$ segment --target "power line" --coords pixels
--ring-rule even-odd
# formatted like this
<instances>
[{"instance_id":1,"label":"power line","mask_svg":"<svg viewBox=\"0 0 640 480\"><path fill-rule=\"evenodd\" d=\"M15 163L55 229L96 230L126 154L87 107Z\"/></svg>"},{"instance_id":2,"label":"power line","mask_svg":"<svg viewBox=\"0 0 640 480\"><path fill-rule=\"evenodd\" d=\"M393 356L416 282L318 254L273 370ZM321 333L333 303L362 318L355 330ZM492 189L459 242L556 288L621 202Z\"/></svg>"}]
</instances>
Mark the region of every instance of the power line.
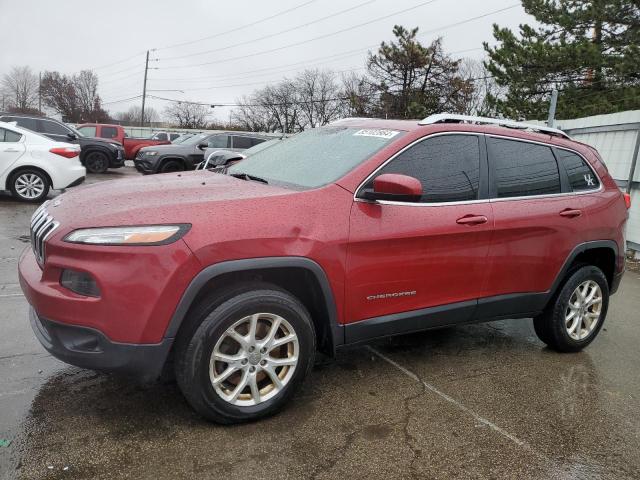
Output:
<instances>
[{"instance_id":1,"label":"power line","mask_svg":"<svg viewBox=\"0 0 640 480\"><path fill-rule=\"evenodd\" d=\"M226 46L189 54L163 58L161 60L171 60L192 57L227 50L233 48L250 44L297 30L352 11L377 1L378 0L367 0L367 1L332 14L320 18L309 22L276 32L253 39Z\"/></svg>"},{"instance_id":2,"label":"power line","mask_svg":"<svg viewBox=\"0 0 640 480\"><path fill-rule=\"evenodd\" d=\"M137 57L145 53L144 51L136 53L136 54L119 61L114 62L104 65L91 68L94 70L98 70L106 68L123 63L124 63Z\"/></svg>"},{"instance_id":3,"label":"power line","mask_svg":"<svg viewBox=\"0 0 640 480\"><path fill-rule=\"evenodd\" d=\"M192 44L229 34L264 22L299 9L315 1L316 0L311 0L291 8L282 11L265 18L253 22L245 25L209 36L193 40L157 48L157 50L165 50L173 48Z\"/></svg>"},{"instance_id":4,"label":"power line","mask_svg":"<svg viewBox=\"0 0 640 480\"><path fill-rule=\"evenodd\" d=\"M128 98L110 101L102 102L102 105L106 105L120 103L128 101L137 99L142 97L142 95L139 95Z\"/></svg>"},{"instance_id":5,"label":"power line","mask_svg":"<svg viewBox=\"0 0 640 480\"><path fill-rule=\"evenodd\" d=\"M173 69L197 67L228 62L239 59L244 59L278 51L293 47L303 45L318 40L326 38L358 28L404 13L408 12L427 5L439 0L428 0L415 5L415 6L404 9L355 25L305 40L270 49L221 60L196 64L186 65L163 66L162 69Z\"/></svg>"}]
</instances>

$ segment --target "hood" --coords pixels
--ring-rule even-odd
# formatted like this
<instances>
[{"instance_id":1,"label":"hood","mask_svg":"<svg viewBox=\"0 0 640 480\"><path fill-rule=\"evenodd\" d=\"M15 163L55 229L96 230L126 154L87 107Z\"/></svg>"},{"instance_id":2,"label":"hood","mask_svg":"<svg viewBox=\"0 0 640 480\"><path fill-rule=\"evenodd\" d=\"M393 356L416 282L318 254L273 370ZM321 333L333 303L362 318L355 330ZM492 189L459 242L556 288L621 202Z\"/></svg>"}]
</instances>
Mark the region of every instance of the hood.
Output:
<instances>
[{"instance_id":1,"label":"hood","mask_svg":"<svg viewBox=\"0 0 640 480\"><path fill-rule=\"evenodd\" d=\"M168 143L170 144L153 145L144 147L140 149L141 152L152 151L156 151L160 154L171 153L183 154L187 154L197 150L196 146L192 145L174 144Z\"/></svg>"},{"instance_id":2,"label":"hood","mask_svg":"<svg viewBox=\"0 0 640 480\"><path fill-rule=\"evenodd\" d=\"M116 140L106 139L95 137L79 137L78 140L81 146L86 144L91 145L100 144L110 146L113 144L121 146L121 143Z\"/></svg>"},{"instance_id":3,"label":"hood","mask_svg":"<svg viewBox=\"0 0 640 480\"><path fill-rule=\"evenodd\" d=\"M258 201L266 198L287 195L296 195L296 191L240 179L207 171L182 172L181 173L143 176L106 182L74 188L57 197L48 204L47 211L64 227L74 228L104 226L156 224L173 223L193 223L237 206L250 204L251 208L255 208Z\"/></svg>"}]
</instances>

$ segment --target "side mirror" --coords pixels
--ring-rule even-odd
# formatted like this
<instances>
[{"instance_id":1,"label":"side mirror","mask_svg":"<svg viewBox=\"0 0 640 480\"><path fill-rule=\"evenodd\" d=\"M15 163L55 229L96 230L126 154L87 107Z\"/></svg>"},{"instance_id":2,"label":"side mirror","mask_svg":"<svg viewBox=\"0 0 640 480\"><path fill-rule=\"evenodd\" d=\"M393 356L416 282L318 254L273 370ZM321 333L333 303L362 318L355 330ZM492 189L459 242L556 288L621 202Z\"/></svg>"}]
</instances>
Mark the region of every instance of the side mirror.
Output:
<instances>
[{"instance_id":1,"label":"side mirror","mask_svg":"<svg viewBox=\"0 0 640 480\"><path fill-rule=\"evenodd\" d=\"M240 154L234 154L232 155L219 155L213 159L214 166L218 167L227 165L227 164L241 160L245 158L245 156Z\"/></svg>"},{"instance_id":2,"label":"side mirror","mask_svg":"<svg viewBox=\"0 0 640 480\"><path fill-rule=\"evenodd\" d=\"M75 140L77 139L77 135L74 133L70 132L65 136L71 140Z\"/></svg>"},{"instance_id":3,"label":"side mirror","mask_svg":"<svg viewBox=\"0 0 640 480\"><path fill-rule=\"evenodd\" d=\"M419 180L410 176L399 174L382 174L374 179L373 184L373 189L365 189L363 192L363 198L370 200L386 200L391 201L414 202L418 201L421 197L423 192L422 186Z\"/></svg>"},{"instance_id":4,"label":"side mirror","mask_svg":"<svg viewBox=\"0 0 640 480\"><path fill-rule=\"evenodd\" d=\"M197 148L203 151L207 149L208 148L208 144L206 143L201 143L197 145Z\"/></svg>"}]
</instances>

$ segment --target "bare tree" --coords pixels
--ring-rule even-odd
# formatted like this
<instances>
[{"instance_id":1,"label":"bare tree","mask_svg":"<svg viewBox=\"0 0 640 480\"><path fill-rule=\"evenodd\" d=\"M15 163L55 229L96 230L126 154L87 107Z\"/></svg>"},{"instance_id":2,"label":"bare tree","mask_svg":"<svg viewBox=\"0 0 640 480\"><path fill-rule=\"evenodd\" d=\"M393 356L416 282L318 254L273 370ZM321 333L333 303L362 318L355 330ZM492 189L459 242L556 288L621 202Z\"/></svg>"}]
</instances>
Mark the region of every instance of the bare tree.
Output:
<instances>
[{"instance_id":1,"label":"bare tree","mask_svg":"<svg viewBox=\"0 0 640 480\"><path fill-rule=\"evenodd\" d=\"M22 67L13 67L10 72L4 75L0 84L0 88L5 101L5 105L17 112L31 112L38 108L38 89L39 85L38 78L27 65Z\"/></svg>"},{"instance_id":2,"label":"bare tree","mask_svg":"<svg viewBox=\"0 0 640 480\"><path fill-rule=\"evenodd\" d=\"M181 102L172 103L165 108L164 113L166 116L180 128L206 128L207 124L207 117L210 107L201 104L185 101Z\"/></svg>"},{"instance_id":3,"label":"bare tree","mask_svg":"<svg viewBox=\"0 0 640 480\"><path fill-rule=\"evenodd\" d=\"M350 116L363 117L377 116L379 112L378 95L376 87L366 75L359 75L353 73L342 75L342 95L344 99L343 107L344 111L344 115Z\"/></svg>"},{"instance_id":4,"label":"bare tree","mask_svg":"<svg viewBox=\"0 0 640 480\"><path fill-rule=\"evenodd\" d=\"M116 114L116 118L120 121L125 124L135 124L136 126L140 123L141 113L141 106L132 106L125 112L121 112ZM154 109L150 107L145 107L144 122L146 125L152 122L156 122L159 120L159 116L158 112Z\"/></svg>"},{"instance_id":5,"label":"bare tree","mask_svg":"<svg viewBox=\"0 0 640 480\"><path fill-rule=\"evenodd\" d=\"M58 72L44 72L41 84L41 93L43 101L46 105L52 108L62 116L64 121L79 123L84 122L105 122L109 120L109 114L102 108L100 96L97 94L98 78L92 71L83 71L76 75L65 75Z\"/></svg>"},{"instance_id":6,"label":"bare tree","mask_svg":"<svg viewBox=\"0 0 640 480\"><path fill-rule=\"evenodd\" d=\"M238 126L243 130L259 132L270 132L275 130L277 126L269 110L261 106L256 103L256 94L248 97L244 96L238 100L238 107L232 111L231 116L232 122Z\"/></svg>"},{"instance_id":7,"label":"bare tree","mask_svg":"<svg viewBox=\"0 0 640 480\"><path fill-rule=\"evenodd\" d=\"M97 91L98 89L98 78L96 74L90 70L84 70L72 77L72 81L76 94L79 107L82 111L88 112L92 110L98 95Z\"/></svg>"},{"instance_id":8,"label":"bare tree","mask_svg":"<svg viewBox=\"0 0 640 480\"><path fill-rule=\"evenodd\" d=\"M339 87L335 80L335 75L332 71L312 70L305 70L296 77L293 82L300 111L298 118L298 128L302 130L325 125L340 117L344 109L344 103L340 96Z\"/></svg>"},{"instance_id":9,"label":"bare tree","mask_svg":"<svg viewBox=\"0 0 640 480\"><path fill-rule=\"evenodd\" d=\"M494 107L489 100L490 97L499 98L502 94L505 88L500 87L482 62L472 59L467 58L460 61L459 76L469 84L473 84L473 89L465 91L465 95L462 95L461 102L458 106L457 113L482 116L493 116L497 114Z\"/></svg>"}]
</instances>

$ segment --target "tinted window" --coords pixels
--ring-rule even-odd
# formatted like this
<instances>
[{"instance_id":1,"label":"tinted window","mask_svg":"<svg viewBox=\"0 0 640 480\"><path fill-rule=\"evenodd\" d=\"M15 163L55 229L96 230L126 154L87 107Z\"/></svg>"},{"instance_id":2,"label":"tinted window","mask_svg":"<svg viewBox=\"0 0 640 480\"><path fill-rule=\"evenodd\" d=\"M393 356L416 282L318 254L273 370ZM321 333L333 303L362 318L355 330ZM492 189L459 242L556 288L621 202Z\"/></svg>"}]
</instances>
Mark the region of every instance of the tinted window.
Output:
<instances>
[{"instance_id":1,"label":"tinted window","mask_svg":"<svg viewBox=\"0 0 640 480\"><path fill-rule=\"evenodd\" d=\"M101 137L111 139L117 137L118 133L118 131L116 127L103 126L101 129Z\"/></svg>"},{"instance_id":2,"label":"tinted window","mask_svg":"<svg viewBox=\"0 0 640 480\"><path fill-rule=\"evenodd\" d=\"M207 142L209 148L227 148L229 147L228 143L229 137L226 135L216 135L209 138Z\"/></svg>"},{"instance_id":3,"label":"tinted window","mask_svg":"<svg viewBox=\"0 0 640 480\"><path fill-rule=\"evenodd\" d=\"M252 140L250 137L233 136L232 138L233 144L233 148L236 149L245 149L249 148L253 145Z\"/></svg>"},{"instance_id":4,"label":"tinted window","mask_svg":"<svg viewBox=\"0 0 640 480\"><path fill-rule=\"evenodd\" d=\"M7 120L11 122L16 122L18 126L34 131L38 131L36 119L29 118L13 117L12 116L11 120Z\"/></svg>"},{"instance_id":5,"label":"tinted window","mask_svg":"<svg viewBox=\"0 0 640 480\"><path fill-rule=\"evenodd\" d=\"M0 128L0 142L17 142L21 140L22 135L18 133L2 128Z\"/></svg>"},{"instance_id":6,"label":"tinted window","mask_svg":"<svg viewBox=\"0 0 640 480\"><path fill-rule=\"evenodd\" d=\"M251 138L251 146L254 146L262 143L266 141L266 139L260 138Z\"/></svg>"},{"instance_id":7,"label":"tinted window","mask_svg":"<svg viewBox=\"0 0 640 480\"><path fill-rule=\"evenodd\" d=\"M51 121L45 120L40 120L40 127L41 125L40 131L46 134L61 135L65 135L70 132L63 126Z\"/></svg>"},{"instance_id":8,"label":"tinted window","mask_svg":"<svg viewBox=\"0 0 640 480\"><path fill-rule=\"evenodd\" d=\"M415 145L404 151L382 169L377 174L391 173L407 175L416 178L421 182L423 190L421 202L432 203L474 200L478 198L480 149L478 137L467 135L445 135L429 138Z\"/></svg>"},{"instance_id":9,"label":"tinted window","mask_svg":"<svg viewBox=\"0 0 640 480\"><path fill-rule=\"evenodd\" d=\"M85 136L90 137L95 137L96 135L96 127L94 126L85 126L77 129Z\"/></svg>"},{"instance_id":10,"label":"tinted window","mask_svg":"<svg viewBox=\"0 0 640 480\"><path fill-rule=\"evenodd\" d=\"M179 137L181 135L177 133L171 133L169 136L169 140L172 141Z\"/></svg>"},{"instance_id":11,"label":"tinted window","mask_svg":"<svg viewBox=\"0 0 640 480\"><path fill-rule=\"evenodd\" d=\"M167 140L167 134L165 133L156 133L152 138L156 140L165 141Z\"/></svg>"},{"instance_id":12,"label":"tinted window","mask_svg":"<svg viewBox=\"0 0 640 480\"><path fill-rule=\"evenodd\" d=\"M557 163L550 148L545 146L531 143L493 138L488 137L490 161L497 188L497 197L515 197L561 193L561 188Z\"/></svg>"},{"instance_id":13,"label":"tinted window","mask_svg":"<svg viewBox=\"0 0 640 480\"><path fill-rule=\"evenodd\" d=\"M599 180L592 170L587 164L583 158L576 154L562 149L557 149L558 160L565 169L569 178L569 182L573 191L578 191L596 189L599 187Z\"/></svg>"}]
</instances>

